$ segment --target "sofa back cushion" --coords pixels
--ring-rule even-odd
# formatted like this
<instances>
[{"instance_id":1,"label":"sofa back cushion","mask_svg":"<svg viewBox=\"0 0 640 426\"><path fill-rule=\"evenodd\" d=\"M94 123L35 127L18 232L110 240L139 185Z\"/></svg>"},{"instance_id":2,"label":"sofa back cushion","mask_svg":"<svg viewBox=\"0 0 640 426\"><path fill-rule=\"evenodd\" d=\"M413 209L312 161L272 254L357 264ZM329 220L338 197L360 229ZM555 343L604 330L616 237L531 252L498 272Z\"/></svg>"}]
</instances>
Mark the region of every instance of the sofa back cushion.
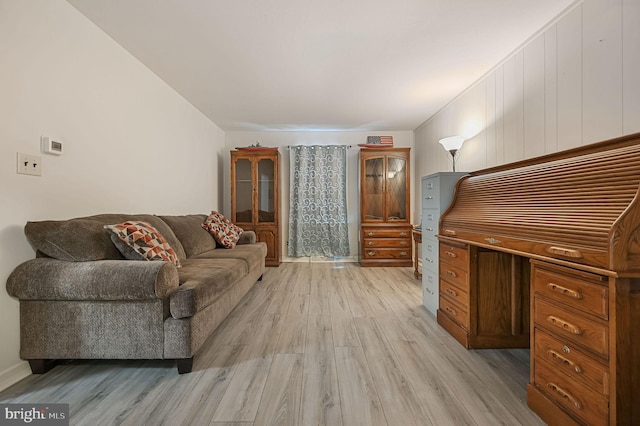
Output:
<instances>
[{"instance_id":1,"label":"sofa back cushion","mask_svg":"<svg viewBox=\"0 0 640 426\"><path fill-rule=\"evenodd\" d=\"M131 220L148 222L160 233L175 252L180 260L184 260L186 256L182 245L169 226L156 216L140 214L103 214L93 216L57 221L46 221L28 222L25 227L25 234L30 244L36 251L53 258L70 261L88 261L124 258L112 242L108 231L103 226L116 224Z\"/></svg>"},{"instance_id":2,"label":"sofa back cushion","mask_svg":"<svg viewBox=\"0 0 640 426\"><path fill-rule=\"evenodd\" d=\"M208 215L195 215L173 216L159 216L172 230L181 243L187 258L193 257L216 248L216 240L205 230L201 227Z\"/></svg>"}]
</instances>

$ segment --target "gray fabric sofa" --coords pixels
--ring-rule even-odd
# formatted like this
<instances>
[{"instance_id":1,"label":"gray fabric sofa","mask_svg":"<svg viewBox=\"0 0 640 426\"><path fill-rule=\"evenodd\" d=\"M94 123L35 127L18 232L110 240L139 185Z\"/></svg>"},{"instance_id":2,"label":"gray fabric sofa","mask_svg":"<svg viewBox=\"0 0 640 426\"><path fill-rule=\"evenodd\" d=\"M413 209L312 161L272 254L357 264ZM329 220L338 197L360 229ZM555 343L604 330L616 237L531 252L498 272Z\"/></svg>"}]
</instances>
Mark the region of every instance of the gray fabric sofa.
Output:
<instances>
[{"instance_id":1,"label":"gray fabric sofa","mask_svg":"<svg viewBox=\"0 0 640 426\"><path fill-rule=\"evenodd\" d=\"M28 360L34 373L44 373L54 364L51 360L88 359L176 359L179 373L190 372L194 356L206 340L262 275L265 270L266 244L256 241L255 232L245 231L234 249L217 248L214 238L201 227L207 215L168 216L115 214L105 214L62 221L28 222L24 229L27 239L36 251L36 258L19 265L7 279L7 292L20 301L21 358ZM103 226L129 220L148 222L159 231L177 254L183 267L179 268L168 262L126 260L115 247Z\"/></svg>"}]
</instances>

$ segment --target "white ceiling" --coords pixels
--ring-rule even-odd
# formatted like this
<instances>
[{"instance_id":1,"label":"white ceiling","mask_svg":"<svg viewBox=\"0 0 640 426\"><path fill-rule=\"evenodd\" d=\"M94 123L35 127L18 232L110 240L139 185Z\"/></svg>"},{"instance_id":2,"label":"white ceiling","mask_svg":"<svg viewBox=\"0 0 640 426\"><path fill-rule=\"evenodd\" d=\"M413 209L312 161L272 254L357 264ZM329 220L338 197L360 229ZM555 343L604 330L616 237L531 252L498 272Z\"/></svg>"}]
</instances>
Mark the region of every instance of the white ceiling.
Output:
<instances>
[{"instance_id":1,"label":"white ceiling","mask_svg":"<svg viewBox=\"0 0 640 426\"><path fill-rule=\"evenodd\" d=\"M499 62L575 1L572 0L196 0L67 0L224 130L413 130Z\"/></svg>"}]
</instances>

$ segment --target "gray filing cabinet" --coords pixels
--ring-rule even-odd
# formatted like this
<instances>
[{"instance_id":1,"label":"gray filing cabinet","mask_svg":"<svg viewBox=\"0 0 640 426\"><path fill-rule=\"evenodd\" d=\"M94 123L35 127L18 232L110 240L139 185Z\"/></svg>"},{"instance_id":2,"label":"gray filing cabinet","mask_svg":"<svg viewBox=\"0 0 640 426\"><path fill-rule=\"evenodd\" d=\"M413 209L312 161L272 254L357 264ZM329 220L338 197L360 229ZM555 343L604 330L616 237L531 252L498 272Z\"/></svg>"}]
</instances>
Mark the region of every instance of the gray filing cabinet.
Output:
<instances>
[{"instance_id":1,"label":"gray filing cabinet","mask_svg":"<svg viewBox=\"0 0 640 426\"><path fill-rule=\"evenodd\" d=\"M438 308L439 293L438 260L438 242L437 238L439 221L441 215L448 207L452 199L456 183L460 177L467 174L463 172L439 172L421 178L422 190L422 283L423 304L429 311L435 315Z\"/></svg>"}]
</instances>

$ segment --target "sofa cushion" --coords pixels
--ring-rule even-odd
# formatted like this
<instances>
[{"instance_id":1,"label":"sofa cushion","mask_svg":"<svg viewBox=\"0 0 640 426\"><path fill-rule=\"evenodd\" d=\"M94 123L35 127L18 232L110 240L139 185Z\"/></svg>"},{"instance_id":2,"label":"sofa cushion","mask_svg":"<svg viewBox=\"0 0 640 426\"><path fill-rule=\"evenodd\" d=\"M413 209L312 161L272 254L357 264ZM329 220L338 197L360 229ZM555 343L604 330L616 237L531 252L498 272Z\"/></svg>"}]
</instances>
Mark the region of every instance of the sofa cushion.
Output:
<instances>
[{"instance_id":1,"label":"sofa cushion","mask_svg":"<svg viewBox=\"0 0 640 426\"><path fill-rule=\"evenodd\" d=\"M202 253L216 248L216 242L212 235L201 226L208 216L203 214L201 215L167 216L159 216L172 230L181 243L184 249L187 259Z\"/></svg>"},{"instance_id":2,"label":"sofa cushion","mask_svg":"<svg viewBox=\"0 0 640 426\"><path fill-rule=\"evenodd\" d=\"M183 247L169 226L156 216L140 214L102 214L98 215L57 221L50 220L46 221L28 222L25 227L25 234L29 242L36 251L53 258L70 261L87 261L113 259L125 259L112 242L109 233L102 226L119 223L129 220L135 220L147 222L156 228L174 250L181 261L186 258Z\"/></svg>"},{"instance_id":3,"label":"sofa cushion","mask_svg":"<svg viewBox=\"0 0 640 426\"><path fill-rule=\"evenodd\" d=\"M212 211L210 215L206 219L202 225L203 228L209 232L220 245L226 248L234 248L240 237L243 232L243 229L234 224L228 219L218 212Z\"/></svg>"},{"instance_id":4,"label":"sofa cushion","mask_svg":"<svg viewBox=\"0 0 640 426\"><path fill-rule=\"evenodd\" d=\"M227 250L215 250L202 253L199 255L194 257L194 259L215 259L219 260L226 259L236 259L244 261L249 269L252 270L259 267L264 263L267 252L267 247L265 242L258 242L253 244L248 244L236 245L233 249Z\"/></svg>"},{"instance_id":5,"label":"sofa cushion","mask_svg":"<svg viewBox=\"0 0 640 426\"><path fill-rule=\"evenodd\" d=\"M249 272L246 263L237 259L188 259L183 262L183 266L179 271L180 287L170 295L170 312L172 317L178 319L192 316L197 312L213 303L223 294L231 288L233 284L241 280Z\"/></svg>"},{"instance_id":6,"label":"sofa cushion","mask_svg":"<svg viewBox=\"0 0 640 426\"><path fill-rule=\"evenodd\" d=\"M114 244L126 259L133 260L164 261L171 263L180 268L180 262L175 252L160 233L152 226L149 223L140 221L127 221L119 224L109 225L105 225L104 228L112 233L110 238Z\"/></svg>"}]
</instances>

